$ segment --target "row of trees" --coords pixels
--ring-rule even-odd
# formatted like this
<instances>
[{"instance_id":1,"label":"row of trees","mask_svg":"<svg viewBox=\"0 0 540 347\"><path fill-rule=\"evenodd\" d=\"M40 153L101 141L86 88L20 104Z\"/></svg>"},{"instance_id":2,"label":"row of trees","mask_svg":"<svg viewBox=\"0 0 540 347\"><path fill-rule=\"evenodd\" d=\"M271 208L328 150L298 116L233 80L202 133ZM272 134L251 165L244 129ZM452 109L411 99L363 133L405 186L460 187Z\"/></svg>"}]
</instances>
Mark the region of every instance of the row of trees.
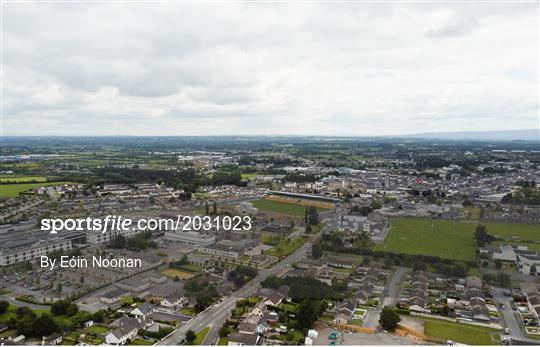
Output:
<instances>
[{"instance_id":1,"label":"row of trees","mask_svg":"<svg viewBox=\"0 0 540 347\"><path fill-rule=\"evenodd\" d=\"M152 231L145 231L130 238L127 238L121 234L117 236L111 241L110 246L117 249L122 249L126 248L134 250L145 250L148 248L157 248L157 244L154 241L150 240L152 236Z\"/></svg>"}]
</instances>

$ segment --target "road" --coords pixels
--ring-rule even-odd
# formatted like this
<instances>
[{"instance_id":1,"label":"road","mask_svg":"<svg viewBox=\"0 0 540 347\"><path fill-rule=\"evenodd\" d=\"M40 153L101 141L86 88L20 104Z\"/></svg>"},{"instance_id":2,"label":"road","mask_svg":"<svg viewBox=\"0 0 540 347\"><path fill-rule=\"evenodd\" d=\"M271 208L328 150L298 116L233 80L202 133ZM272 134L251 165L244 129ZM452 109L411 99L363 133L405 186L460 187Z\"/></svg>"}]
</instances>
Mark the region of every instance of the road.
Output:
<instances>
[{"instance_id":1,"label":"road","mask_svg":"<svg viewBox=\"0 0 540 347\"><path fill-rule=\"evenodd\" d=\"M509 328L511 334L503 336L510 336L512 340L516 344L531 344L536 345L540 344L539 340L532 339L528 337L522 329L521 324L517 315L517 311L513 311L511 303L513 299L512 298L503 294L504 288L494 287L491 291L494 299L501 304L505 304L503 309L499 304L499 308L502 314L503 322L505 328Z\"/></svg>"},{"instance_id":2,"label":"road","mask_svg":"<svg viewBox=\"0 0 540 347\"><path fill-rule=\"evenodd\" d=\"M378 328L379 324L379 320L382 307L387 306L391 306L395 305L400 296L400 292L401 284L406 273L409 269L402 267L395 267L390 272L390 279L386 288L386 292L381 304L374 309L368 311L367 315L364 321L363 327L372 328Z\"/></svg>"},{"instance_id":3,"label":"road","mask_svg":"<svg viewBox=\"0 0 540 347\"><path fill-rule=\"evenodd\" d=\"M177 344L180 337L185 335L188 330L197 332L208 326L213 326L210 330L209 334L205 342L206 345L213 344L217 341L219 329L223 324L238 300L255 295L260 288L260 283L272 274L279 274L296 262L306 256L308 250L321 236L323 232L328 232L330 229L335 227L335 223L329 222L325 228L315 235L309 240L294 252L269 269L262 269L254 279L239 289L199 314L189 322L182 325L158 344L163 345L173 345Z\"/></svg>"}]
</instances>

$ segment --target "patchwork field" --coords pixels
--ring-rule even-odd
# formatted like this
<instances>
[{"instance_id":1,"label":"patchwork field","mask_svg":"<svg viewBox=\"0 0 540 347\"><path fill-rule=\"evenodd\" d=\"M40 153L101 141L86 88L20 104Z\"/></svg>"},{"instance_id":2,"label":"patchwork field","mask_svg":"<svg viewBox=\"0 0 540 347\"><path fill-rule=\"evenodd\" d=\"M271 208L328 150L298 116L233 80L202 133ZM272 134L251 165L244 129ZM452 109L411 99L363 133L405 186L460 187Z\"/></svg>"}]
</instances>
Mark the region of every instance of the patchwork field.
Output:
<instances>
[{"instance_id":1,"label":"patchwork field","mask_svg":"<svg viewBox=\"0 0 540 347\"><path fill-rule=\"evenodd\" d=\"M276 201L262 199L260 200L250 201L254 206L261 211L265 211L270 212L296 216L300 217L304 217L305 213L307 207L298 204L292 203L288 203ZM320 212L324 211L327 209L320 208L316 208Z\"/></svg>"},{"instance_id":2,"label":"patchwork field","mask_svg":"<svg viewBox=\"0 0 540 347\"><path fill-rule=\"evenodd\" d=\"M395 253L416 254L459 260L475 260L475 252L473 236L476 223L471 223L444 221L435 221L431 222L427 219L409 218L397 218L392 220L392 226L388 236L384 242L375 246L374 250L391 252Z\"/></svg>"},{"instance_id":3,"label":"patchwork field","mask_svg":"<svg viewBox=\"0 0 540 347\"><path fill-rule=\"evenodd\" d=\"M425 323L425 329L424 334L428 336L434 337L470 345L500 345L500 336L499 338L500 331L484 327L458 323L434 319L424 319Z\"/></svg>"}]
</instances>

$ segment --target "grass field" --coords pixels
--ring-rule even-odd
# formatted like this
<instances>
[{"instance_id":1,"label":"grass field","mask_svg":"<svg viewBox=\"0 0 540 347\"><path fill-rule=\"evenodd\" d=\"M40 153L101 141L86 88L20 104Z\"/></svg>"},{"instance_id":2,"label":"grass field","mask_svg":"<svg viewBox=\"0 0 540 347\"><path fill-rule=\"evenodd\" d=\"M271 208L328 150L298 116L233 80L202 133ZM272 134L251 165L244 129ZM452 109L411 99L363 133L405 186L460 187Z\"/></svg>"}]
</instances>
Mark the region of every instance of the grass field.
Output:
<instances>
[{"instance_id":1,"label":"grass field","mask_svg":"<svg viewBox=\"0 0 540 347\"><path fill-rule=\"evenodd\" d=\"M244 180L249 180L253 179L258 175L255 173L242 173L241 175L241 179Z\"/></svg>"},{"instance_id":2,"label":"grass field","mask_svg":"<svg viewBox=\"0 0 540 347\"><path fill-rule=\"evenodd\" d=\"M516 224L492 223L483 223L486 227L489 234L497 236L502 239L509 240L514 236L523 241L533 241L540 242L540 225Z\"/></svg>"},{"instance_id":3,"label":"grass field","mask_svg":"<svg viewBox=\"0 0 540 347\"><path fill-rule=\"evenodd\" d=\"M195 276L195 274L190 272L184 271L182 271L178 269L172 268L170 268L163 271L161 273L171 278L173 278L177 277L181 279L189 279Z\"/></svg>"},{"instance_id":4,"label":"grass field","mask_svg":"<svg viewBox=\"0 0 540 347\"><path fill-rule=\"evenodd\" d=\"M250 201L255 207L262 211L277 213L296 216L300 217L304 217L307 206L290 203L266 200L263 199L261 200ZM324 211L327 209L318 208L317 210L320 212Z\"/></svg>"},{"instance_id":5,"label":"grass field","mask_svg":"<svg viewBox=\"0 0 540 347\"><path fill-rule=\"evenodd\" d=\"M422 318L425 322L425 329L424 334L429 336L471 345L500 345L500 338L497 334L501 331L484 327L458 323L435 319Z\"/></svg>"},{"instance_id":6,"label":"grass field","mask_svg":"<svg viewBox=\"0 0 540 347\"><path fill-rule=\"evenodd\" d=\"M283 257L287 256L295 251L300 247L306 242L308 238L301 236L302 237L297 237L290 240L285 239L280 241L270 249L263 251L263 254L278 257Z\"/></svg>"},{"instance_id":7,"label":"grass field","mask_svg":"<svg viewBox=\"0 0 540 347\"><path fill-rule=\"evenodd\" d=\"M373 250L382 251L386 251L395 253L418 254L458 260L475 260L475 252L473 235L476 224L472 223L455 222L447 221L433 221L433 227L429 220L416 218L398 218L392 220L392 226L388 236L384 242L375 246Z\"/></svg>"},{"instance_id":8,"label":"grass field","mask_svg":"<svg viewBox=\"0 0 540 347\"><path fill-rule=\"evenodd\" d=\"M27 191L36 188L46 186L51 186L63 184L72 182L45 182L43 183L31 183L9 184L0 184L0 198L9 198L16 197L19 193Z\"/></svg>"},{"instance_id":9,"label":"grass field","mask_svg":"<svg viewBox=\"0 0 540 347\"><path fill-rule=\"evenodd\" d=\"M0 178L0 183L15 183L36 182L46 182L47 180L45 177L41 176L27 176L7 175L8 176L1 175Z\"/></svg>"}]
</instances>

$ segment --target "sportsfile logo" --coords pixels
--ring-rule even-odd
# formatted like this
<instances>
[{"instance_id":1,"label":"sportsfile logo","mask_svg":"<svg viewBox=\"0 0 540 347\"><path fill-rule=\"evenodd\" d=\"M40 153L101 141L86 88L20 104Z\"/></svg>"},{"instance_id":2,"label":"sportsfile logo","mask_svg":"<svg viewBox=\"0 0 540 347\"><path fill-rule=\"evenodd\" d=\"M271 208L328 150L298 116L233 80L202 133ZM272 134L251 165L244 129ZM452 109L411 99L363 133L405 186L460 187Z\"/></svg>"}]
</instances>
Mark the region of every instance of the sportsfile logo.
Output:
<instances>
[{"instance_id":1,"label":"sportsfile logo","mask_svg":"<svg viewBox=\"0 0 540 347\"><path fill-rule=\"evenodd\" d=\"M149 231L163 231L170 230L193 231L224 230L246 231L251 230L252 224L251 216L218 216L214 217L206 216L184 216L178 215L176 219L172 218L142 218L135 221L133 219L114 215L108 215L103 218L95 218L89 217L85 218L51 219L46 218L41 220L40 230L56 234L62 231L100 231L103 233L110 231L128 231L132 230Z\"/></svg>"}]
</instances>

